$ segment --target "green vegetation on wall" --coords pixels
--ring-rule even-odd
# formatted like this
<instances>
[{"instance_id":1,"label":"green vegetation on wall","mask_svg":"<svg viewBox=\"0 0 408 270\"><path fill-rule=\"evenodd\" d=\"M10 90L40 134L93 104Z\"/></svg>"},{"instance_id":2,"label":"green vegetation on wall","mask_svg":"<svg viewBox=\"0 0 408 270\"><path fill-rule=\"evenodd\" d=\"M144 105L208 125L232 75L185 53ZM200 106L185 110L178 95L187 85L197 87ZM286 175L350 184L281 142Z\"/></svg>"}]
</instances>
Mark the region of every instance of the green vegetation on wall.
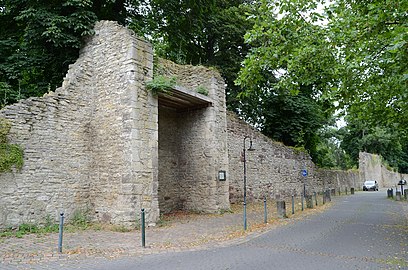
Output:
<instances>
[{"instance_id":1,"label":"green vegetation on wall","mask_svg":"<svg viewBox=\"0 0 408 270\"><path fill-rule=\"evenodd\" d=\"M199 86L196 88L196 92L203 95L208 96L209 92L207 88L203 86L199 85L201 86Z\"/></svg>"},{"instance_id":2,"label":"green vegetation on wall","mask_svg":"<svg viewBox=\"0 0 408 270\"><path fill-rule=\"evenodd\" d=\"M11 123L6 119L0 118L0 173L10 171L14 165L17 169L21 169L23 165L23 149L19 145L13 144L9 144L7 136L9 132L11 127Z\"/></svg>"},{"instance_id":3,"label":"green vegetation on wall","mask_svg":"<svg viewBox=\"0 0 408 270\"><path fill-rule=\"evenodd\" d=\"M176 78L174 77L169 78L161 75L160 75L153 77L153 80L147 82L146 85L147 90L151 91L154 96L156 96L160 93L170 93L171 90L175 87L176 83Z\"/></svg>"}]
</instances>

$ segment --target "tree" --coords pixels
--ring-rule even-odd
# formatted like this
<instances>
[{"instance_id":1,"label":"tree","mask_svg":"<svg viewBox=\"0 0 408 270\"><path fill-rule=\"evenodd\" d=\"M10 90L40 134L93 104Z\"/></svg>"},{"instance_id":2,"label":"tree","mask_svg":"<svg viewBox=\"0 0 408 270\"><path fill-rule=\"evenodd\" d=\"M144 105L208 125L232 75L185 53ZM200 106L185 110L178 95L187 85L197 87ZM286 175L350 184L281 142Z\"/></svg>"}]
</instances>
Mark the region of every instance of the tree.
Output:
<instances>
[{"instance_id":1,"label":"tree","mask_svg":"<svg viewBox=\"0 0 408 270\"><path fill-rule=\"evenodd\" d=\"M83 44L83 37L91 34L95 21L105 19L116 20L122 23L126 23L128 12L135 10L129 7L138 5L139 1L135 0L68 0L60 1L48 0L44 1L26 0L0 0L0 30L2 34L0 38L0 106L14 102L21 98L41 95L60 86L70 64L78 58L79 50Z\"/></svg>"},{"instance_id":2,"label":"tree","mask_svg":"<svg viewBox=\"0 0 408 270\"><path fill-rule=\"evenodd\" d=\"M2 1L3 9L0 14L0 27L2 34L0 42L0 93L3 105L13 102L21 98L32 96L38 96L60 85L69 63L71 63L77 58L79 49L81 45L81 37L90 33L96 17L90 10L91 1L65 1L61 3L53 1L42 1L17 0L9 1Z\"/></svg>"},{"instance_id":3,"label":"tree","mask_svg":"<svg viewBox=\"0 0 408 270\"><path fill-rule=\"evenodd\" d=\"M400 138L399 142L403 150L408 133L407 82L408 41L407 20L408 1L386 1L372 0L368 1L338 0L326 5L325 13L317 13L316 8L325 1L285 0L281 1L267 0L256 1L258 7L258 11L254 26L246 35L246 40L252 48L245 61L237 82L244 90L241 95L243 103L248 102L248 97L255 97L256 101L265 99L264 93L273 92L275 96L286 91L297 94L305 90L312 89L311 97L322 106L322 111L327 116L333 113L335 104L337 110L342 110L352 122L364 123L372 135L370 142L379 141L380 130L387 131L382 135L397 134ZM367 141L360 141L348 150L360 149L364 146L383 153L391 151L382 149L385 142L371 144ZM251 116L252 110L242 111L251 120L263 119L263 116ZM403 159L405 155L398 155L400 164L407 163ZM322 153L331 147L320 147ZM392 146L395 152L398 148L396 144ZM396 159L387 154L388 160ZM355 157L355 153L349 152L350 156Z\"/></svg>"},{"instance_id":4,"label":"tree","mask_svg":"<svg viewBox=\"0 0 408 270\"><path fill-rule=\"evenodd\" d=\"M408 161L407 157L408 121L408 106L406 101L408 96L408 71L407 67L408 57L408 2L395 0L385 1L374 0L366 1L336 0L327 10L330 38L338 50L339 75L342 81L333 95L346 110L348 124L346 128L347 134L342 144L352 157L358 158L358 149L382 155L390 164L401 171L406 171Z\"/></svg>"},{"instance_id":5,"label":"tree","mask_svg":"<svg viewBox=\"0 0 408 270\"><path fill-rule=\"evenodd\" d=\"M320 167L327 168L333 168L345 170L350 168L357 167L357 163L350 156L341 146L340 143L343 142L344 136L344 130L340 128L340 130L333 126L326 126L319 130L319 136L320 140L316 148L316 162Z\"/></svg>"},{"instance_id":6,"label":"tree","mask_svg":"<svg viewBox=\"0 0 408 270\"><path fill-rule=\"evenodd\" d=\"M256 91L273 83L276 90L287 91L296 94L304 87L311 87L315 96L321 98L337 83L336 59L332 49L332 45L327 39L327 29L318 24L322 16L314 11L317 4L312 1L293 1L287 0L281 1L261 0L258 4L258 11L254 27L246 34L245 39L251 47L250 53L245 60L237 81L245 90L244 94L252 91ZM279 79L275 84L275 78Z\"/></svg>"},{"instance_id":7,"label":"tree","mask_svg":"<svg viewBox=\"0 0 408 270\"><path fill-rule=\"evenodd\" d=\"M241 108L241 114L246 115L246 120L258 128L265 135L277 141L283 142L286 145L296 147L303 147L308 150L313 159L317 162L317 147L320 142L318 131L330 122L329 115L326 115L322 109L323 107L320 103L311 97L311 91L303 90L297 95L293 95L289 93L276 93L271 90L264 91L261 95L258 91L256 94L247 96L241 100L246 101Z\"/></svg>"},{"instance_id":8,"label":"tree","mask_svg":"<svg viewBox=\"0 0 408 270\"><path fill-rule=\"evenodd\" d=\"M331 86L336 85L335 66L335 57L329 49L331 44L325 39L326 29L315 23L322 17L317 13L312 12L316 7L315 3L308 1L271 1L263 0L258 2L258 10L254 26L245 36L245 40L251 47L250 52L244 61L237 82L245 91L240 94L242 104L240 113L267 135L290 146L301 146L306 148L314 160L318 160L317 146L319 143L318 130L330 122L333 106L326 100L325 96Z\"/></svg>"},{"instance_id":9,"label":"tree","mask_svg":"<svg viewBox=\"0 0 408 270\"><path fill-rule=\"evenodd\" d=\"M408 146L406 138L402 137L398 129L393 129L377 126L373 127L367 126L364 121L350 117L347 117L348 125L341 130L344 136L340 146L351 156L355 163L357 162L360 150L361 151L372 153L381 155L388 163L392 167L404 173L408 172L407 167L407 162Z\"/></svg>"},{"instance_id":10,"label":"tree","mask_svg":"<svg viewBox=\"0 0 408 270\"><path fill-rule=\"evenodd\" d=\"M151 0L150 5L151 9L147 11L146 19L148 23L143 26L134 20L129 27L137 32L142 32L153 42L156 55L173 61L180 64L198 64L217 67L226 81L227 85L227 102L230 108L234 108L237 102L235 98L238 93L238 89L234 84L241 63L247 53L248 47L244 42L244 34L252 25L252 20L245 16L252 12L251 7L242 0L202 0L198 1L188 0L177 1L171 0Z\"/></svg>"},{"instance_id":11,"label":"tree","mask_svg":"<svg viewBox=\"0 0 408 270\"><path fill-rule=\"evenodd\" d=\"M338 87L338 99L342 105L346 105L348 113L360 119L372 127L377 125L401 129L407 132L408 122L408 105L406 101L408 96L408 70L407 66L408 56L408 2L396 0L383 1L377 0L364 1L342 0L337 0L327 9L330 38L338 49L340 66L341 82Z\"/></svg>"}]
</instances>

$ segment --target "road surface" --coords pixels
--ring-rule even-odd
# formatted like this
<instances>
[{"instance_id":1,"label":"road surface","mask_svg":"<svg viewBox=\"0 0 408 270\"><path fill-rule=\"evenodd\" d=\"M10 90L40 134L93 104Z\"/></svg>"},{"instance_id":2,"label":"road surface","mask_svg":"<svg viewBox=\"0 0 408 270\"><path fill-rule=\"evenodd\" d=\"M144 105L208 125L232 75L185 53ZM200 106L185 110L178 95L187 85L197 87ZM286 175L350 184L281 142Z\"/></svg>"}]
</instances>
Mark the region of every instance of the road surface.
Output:
<instances>
[{"instance_id":1,"label":"road surface","mask_svg":"<svg viewBox=\"0 0 408 270\"><path fill-rule=\"evenodd\" d=\"M157 254L134 258L123 258L112 261L108 261L104 259L90 259L73 263L42 265L38 269L91 269L110 270L153 269L162 270L175 269L184 270L231 269L235 270L244 269L309 269L313 270L320 269L408 269L408 202L396 202L386 198L386 191L379 192L359 192L354 195L336 197L333 201L333 206L324 212L309 216L302 220L272 230L246 242L225 247L197 251Z\"/></svg>"}]
</instances>

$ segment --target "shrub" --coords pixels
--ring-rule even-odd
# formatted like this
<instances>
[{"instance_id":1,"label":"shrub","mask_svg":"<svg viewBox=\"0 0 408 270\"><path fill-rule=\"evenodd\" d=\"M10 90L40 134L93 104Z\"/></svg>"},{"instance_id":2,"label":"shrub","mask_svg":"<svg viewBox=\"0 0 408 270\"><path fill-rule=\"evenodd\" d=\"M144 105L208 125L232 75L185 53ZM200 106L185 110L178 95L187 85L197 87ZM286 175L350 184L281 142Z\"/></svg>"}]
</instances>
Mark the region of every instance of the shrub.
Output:
<instances>
[{"instance_id":1,"label":"shrub","mask_svg":"<svg viewBox=\"0 0 408 270\"><path fill-rule=\"evenodd\" d=\"M11 170L14 165L17 169L21 169L23 165L23 149L19 145L15 144L9 144L7 137L11 128L10 122L6 119L0 117L0 173L5 172L11 171Z\"/></svg>"}]
</instances>

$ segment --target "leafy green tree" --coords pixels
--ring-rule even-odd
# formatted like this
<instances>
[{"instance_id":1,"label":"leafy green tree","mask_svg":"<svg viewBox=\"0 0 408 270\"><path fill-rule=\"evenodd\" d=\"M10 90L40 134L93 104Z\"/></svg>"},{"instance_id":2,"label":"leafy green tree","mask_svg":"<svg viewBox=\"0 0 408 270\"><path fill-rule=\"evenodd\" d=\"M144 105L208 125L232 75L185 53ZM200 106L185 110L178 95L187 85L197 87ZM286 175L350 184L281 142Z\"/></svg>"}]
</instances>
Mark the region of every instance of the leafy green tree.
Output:
<instances>
[{"instance_id":1,"label":"leafy green tree","mask_svg":"<svg viewBox=\"0 0 408 270\"><path fill-rule=\"evenodd\" d=\"M326 29L316 23L322 18L318 13L313 12L317 4L309 1L274 1L262 0L257 3L257 14L253 28L245 36L246 41L251 47L250 52L244 61L237 82L245 91L241 93L242 106L240 112L265 134L290 146L301 146L307 149L315 161L319 161L317 147L320 141L318 131L330 122L334 106L324 97L331 87L336 84L335 55L328 49L332 45L325 39Z\"/></svg>"},{"instance_id":2,"label":"leafy green tree","mask_svg":"<svg viewBox=\"0 0 408 270\"><path fill-rule=\"evenodd\" d=\"M379 0L362 1L344 0L337 0L327 9L329 33L329 38L338 48L341 82L338 86L338 94L337 98L342 104L347 106L348 113L363 121L372 127L378 125L407 131L408 123L408 105L406 101L408 96L408 12L408 2L396 0L383 1Z\"/></svg>"},{"instance_id":3,"label":"leafy green tree","mask_svg":"<svg viewBox=\"0 0 408 270\"><path fill-rule=\"evenodd\" d=\"M338 0L326 4L325 14L316 12L316 7L325 1L287 0L280 1L270 0L256 1L258 11L254 26L245 36L246 40L251 47L250 52L245 60L237 82L245 91L241 94L242 102L250 104L249 97L264 101L265 97L264 93L268 91L278 95L286 91L296 94L312 88L311 97L322 106L322 111L326 116L334 112L334 107L328 104L338 104L337 109L342 109L349 116L350 124L363 123L368 132L362 140L354 141L346 133L342 146L348 148L346 152L353 158L357 156L359 150L368 149L374 153L381 153L393 164L406 164L405 145L408 124L407 95L408 84L407 65L408 60L407 1L392 0L388 1L372 0L368 1ZM323 163L323 156L334 150L320 135L320 142L317 143L315 161ZM247 117L255 122L265 116L251 116L252 110L242 110ZM360 132L363 130L351 127L349 133ZM399 136L399 141L394 135Z\"/></svg>"},{"instance_id":4,"label":"leafy green tree","mask_svg":"<svg viewBox=\"0 0 408 270\"><path fill-rule=\"evenodd\" d=\"M321 167L328 168L333 168L345 170L352 168L357 166L356 160L353 160L347 152L340 145L344 138L344 129L340 129L340 130L336 127L330 126L326 126L319 130L318 135L320 139L318 144L316 148L316 158L315 162Z\"/></svg>"},{"instance_id":5,"label":"leafy green tree","mask_svg":"<svg viewBox=\"0 0 408 270\"><path fill-rule=\"evenodd\" d=\"M348 117L348 125L342 129L344 137L341 143L342 148L351 156L355 163L357 162L359 153L361 151L377 154L381 155L393 168L397 169L401 172L407 172L407 141L397 129L392 129L385 127L381 127L377 126L373 127L367 126L365 122L361 120Z\"/></svg>"},{"instance_id":6,"label":"leafy green tree","mask_svg":"<svg viewBox=\"0 0 408 270\"><path fill-rule=\"evenodd\" d=\"M104 19L115 20L121 23L126 23L128 14L134 12L134 6L140 5L138 0L69 0L59 1L47 0L43 1L29 0L0 0L0 30L1 34L0 41L0 105L5 105L30 96L39 96L60 86L70 64L78 58L79 50L83 44L83 37L91 34L95 21Z\"/></svg>"},{"instance_id":7,"label":"leafy green tree","mask_svg":"<svg viewBox=\"0 0 408 270\"><path fill-rule=\"evenodd\" d=\"M281 1L261 0L258 4L258 11L254 27L245 35L245 40L251 47L250 53L244 62L237 83L243 87L246 93L268 87L272 82L276 90L287 91L296 94L302 89L307 89L311 87L316 97L323 98L325 93L329 92L333 86L337 85L336 57L332 50L333 46L327 39L326 29L319 24L322 17L319 13L313 12L317 4L312 1L297 1L285 0ZM275 78L280 78L275 85Z\"/></svg>"},{"instance_id":8,"label":"leafy green tree","mask_svg":"<svg viewBox=\"0 0 408 270\"><path fill-rule=\"evenodd\" d=\"M68 67L78 56L78 52L81 45L81 37L90 33L96 17L91 10L92 1L80 1L70 0L62 2L48 1L15 0L11 1L5 0L0 4L3 8L0 14L0 30L2 34L0 41L0 80L1 84L0 93L2 97L2 104L13 102L20 98L42 95L46 92L59 86Z\"/></svg>"},{"instance_id":9,"label":"leafy green tree","mask_svg":"<svg viewBox=\"0 0 408 270\"><path fill-rule=\"evenodd\" d=\"M129 26L137 32L143 32L153 43L157 55L181 64L198 64L217 67L226 81L228 103L230 108L235 108L237 104L236 96L240 90L233 84L249 46L244 43L244 33L252 27L252 20L247 18L247 15L252 13L252 6L241 0L202 0L198 1L188 0L150 0L150 8L147 12L146 20L147 24L143 26L134 19Z\"/></svg>"},{"instance_id":10,"label":"leafy green tree","mask_svg":"<svg viewBox=\"0 0 408 270\"><path fill-rule=\"evenodd\" d=\"M408 106L406 101L408 93L408 42L408 2L395 0L385 1L374 0L366 1L337 0L326 10L328 17L329 38L338 48L339 77L341 82L333 95L347 111L347 133L341 146L357 161L359 150L380 154L385 158L390 165L402 171L407 172L407 162Z\"/></svg>"},{"instance_id":11,"label":"leafy green tree","mask_svg":"<svg viewBox=\"0 0 408 270\"><path fill-rule=\"evenodd\" d=\"M258 128L265 135L273 139L284 143L285 145L297 147L303 147L307 149L315 161L317 150L317 146L320 141L318 134L318 130L328 123L329 120L323 111L321 104L310 96L310 91L303 90L297 95L292 95L289 93L281 93L277 94L272 91L266 91L260 96L259 91L253 99L251 95L247 99L246 106L242 106L241 113L245 115L248 121Z\"/></svg>"}]
</instances>

